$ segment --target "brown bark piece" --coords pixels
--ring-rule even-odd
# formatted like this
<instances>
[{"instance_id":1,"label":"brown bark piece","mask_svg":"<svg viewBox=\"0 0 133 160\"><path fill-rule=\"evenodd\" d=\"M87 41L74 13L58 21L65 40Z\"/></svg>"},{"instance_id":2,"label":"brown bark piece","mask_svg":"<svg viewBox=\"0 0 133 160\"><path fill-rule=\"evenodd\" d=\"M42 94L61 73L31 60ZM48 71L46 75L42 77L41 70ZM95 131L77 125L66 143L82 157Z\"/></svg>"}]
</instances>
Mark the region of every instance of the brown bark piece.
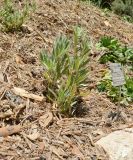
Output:
<instances>
[{"instance_id":1,"label":"brown bark piece","mask_svg":"<svg viewBox=\"0 0 133 160\"><path fill-rule=\"evenodd\" d=\"M37 101L43 101L44 97L40 96L30 93L29 93L25 90L21 88L14 87L13 90L13 91L16 95L20 95L19 96L28 98L33 99Z\"/></svg>"},{"instance_id":2,"label":"brown bark piece","mask_svg":"<svg viewBox=\"0 0 133 160\"><path fill-rule=\"evenodd\" d=\"M15 133L17 133L21 131L21 126L19 125L16 125L12 126L4 127L0 128L0 137L4 137L9 136Z\"/></svg>"},{"instance_id":3,"label":"brown bark piece","mask_svg":"<svg viewBox=\"0 0 133 160\"><path fill-rule=\"evenodd\" d=\"M44 114L46 115L41 116L39 120L39 124L43 127L48 127L53 120L53 115L50 111L49 113Z\"/></svg>"}]
</instances>

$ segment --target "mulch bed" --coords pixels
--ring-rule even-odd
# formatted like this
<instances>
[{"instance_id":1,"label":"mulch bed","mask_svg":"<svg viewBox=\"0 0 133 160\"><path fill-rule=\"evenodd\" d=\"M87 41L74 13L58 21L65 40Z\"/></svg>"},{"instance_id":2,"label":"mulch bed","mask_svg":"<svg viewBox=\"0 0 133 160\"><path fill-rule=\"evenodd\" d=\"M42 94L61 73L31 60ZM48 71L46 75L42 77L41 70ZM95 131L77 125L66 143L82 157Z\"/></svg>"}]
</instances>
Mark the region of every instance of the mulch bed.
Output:
<instances>
[{"instance_id":1,"label":"mulch bed","mask_svg":"<svg viewBox=\"0 0 133 160\"><path fill-rule=\"evenodd\" d=\"M133 115L132 104L128 107L122 108L122 113L123 117L116 122L112 120L110 115L116 111L117 106L111 102L107 97L96 92L94 87L90 92L90 93L85 99L86 114L81 117L75 117L71 118L63 117L58 113L56 108L49 103L47 103L43 93L46 89L44 83L43 74L44 70L39 57L42 47L50 51L56 37L61 34L71 35L74 25L80 25L85 29L93 44L97 42L101 36L108 35L118 38L123 44L128 44L130 47L133 43L133 25L121 20L117 16L112 14L105 16L102 11L93 6L75 1L61 1L37 0L37 9L33 16L23 27L23 32L7 33L0 32L0 127L20 124L22 127L20 132L4 138L0 136L0 159L3 160L70 160L107 160L109 159L104 150L95 144L95 142L112 131L126 127L133 122ZM93 45L92 47L90 62L90 86L95 85L100 78L101 71L106 67L97 63L97 57L98 53ZM16 87L22 89L21 94L16 94L13 89ZM44 99L42 100L37 100L36 95ZM26 91L26 96L22 94L23 90Z\"/></svg>"}]
</instances>

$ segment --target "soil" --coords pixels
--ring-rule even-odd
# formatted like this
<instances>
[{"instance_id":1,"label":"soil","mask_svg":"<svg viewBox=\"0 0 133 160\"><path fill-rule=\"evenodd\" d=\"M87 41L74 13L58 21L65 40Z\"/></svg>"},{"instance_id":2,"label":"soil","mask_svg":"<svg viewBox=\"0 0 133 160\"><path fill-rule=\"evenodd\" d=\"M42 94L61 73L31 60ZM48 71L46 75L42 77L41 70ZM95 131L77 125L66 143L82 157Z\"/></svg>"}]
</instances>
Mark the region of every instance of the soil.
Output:
<instances>
[{"instance_id":1,"label":"soil","mask_svg":"<svg viewBox=\"0 0 133 160\"><path fill-rule=\"evenodd\" d=\"M22 127L20 132L4 138L0 136L0 159L3 160L70 160L108 160L109 158L103 149L94 143L102 137L115 130L130 126L133 122L133 115L132 104L128 107L122 107L122 117L116 121L110 117L115 114L118 106L112 103L106 96L96 92L95 87L94 87L99 80L102 72L106 66L99 64L97 60L100 53L97 52L94 45L98 42L101 37L106 35L114 37L120 40L124 44L131 46L133 43L133 24L123 21L118 17L111 13L105 13L101 10L91 5L82 2L67 0L63 1L59 0L36 0L37 8L35 12L23 27L22 31L11 33L5 33L0 31L0 127L20 124ZM59 34L71 35L75 25L82 26L86 31L92 43L91 57L90 62L90 82L89 86L91 89L90 94L84 98L87 110L86 114L81 117L72 117L70 118L64 117L58 113L56 107L46 102L45 97L42 96L45 89L43 74L44 69L40 62L40 53L43 48L49 51L51 50L55 39ZM23 89L28 92L26 97L22 95L23 91L22 89L20 95L14 92L15 87ZM43 97L43 101L37 100L37 97L31 98L31 94L37 95Z\"/></svg>"}]
</instances>

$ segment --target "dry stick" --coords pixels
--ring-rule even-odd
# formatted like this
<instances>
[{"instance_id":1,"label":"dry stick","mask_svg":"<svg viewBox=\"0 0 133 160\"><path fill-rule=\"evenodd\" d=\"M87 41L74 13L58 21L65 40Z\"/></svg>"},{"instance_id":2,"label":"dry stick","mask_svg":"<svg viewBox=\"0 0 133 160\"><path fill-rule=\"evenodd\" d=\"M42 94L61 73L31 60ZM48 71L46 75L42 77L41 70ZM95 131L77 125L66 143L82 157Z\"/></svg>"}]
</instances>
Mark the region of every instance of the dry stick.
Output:
<instances>
[{"instance_id":1,"label":"dry stick","mask_svg":"<svg viewBox=\"0 0 133 160\"><path fill-rule=\"evenodd\" d=\"M118 104L117 111L116 120L118 120L121 114L121 102L120 104L121 100L121 92L122 86L119 86L119 95Z\"/></svg>"}]
</instances>

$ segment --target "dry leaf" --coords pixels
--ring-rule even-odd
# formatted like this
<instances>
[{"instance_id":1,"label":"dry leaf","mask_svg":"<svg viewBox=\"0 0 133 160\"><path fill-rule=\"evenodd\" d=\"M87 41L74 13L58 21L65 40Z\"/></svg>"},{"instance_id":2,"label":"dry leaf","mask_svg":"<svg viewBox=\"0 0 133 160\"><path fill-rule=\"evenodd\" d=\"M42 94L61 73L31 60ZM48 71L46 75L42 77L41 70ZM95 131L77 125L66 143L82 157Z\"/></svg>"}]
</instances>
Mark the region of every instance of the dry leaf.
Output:
<instances>
[{"instance_id":1,"label":"dry leaf","mask_svg":"<svg viewBox=\"0 0 133 160\"><path fill-rule=\"evenodd\" d=\"M39 124L43 127L48 127L53 120L53 115L50 111L49 113L47 113L39 118Z\"/></svg>"}]
</instances>

